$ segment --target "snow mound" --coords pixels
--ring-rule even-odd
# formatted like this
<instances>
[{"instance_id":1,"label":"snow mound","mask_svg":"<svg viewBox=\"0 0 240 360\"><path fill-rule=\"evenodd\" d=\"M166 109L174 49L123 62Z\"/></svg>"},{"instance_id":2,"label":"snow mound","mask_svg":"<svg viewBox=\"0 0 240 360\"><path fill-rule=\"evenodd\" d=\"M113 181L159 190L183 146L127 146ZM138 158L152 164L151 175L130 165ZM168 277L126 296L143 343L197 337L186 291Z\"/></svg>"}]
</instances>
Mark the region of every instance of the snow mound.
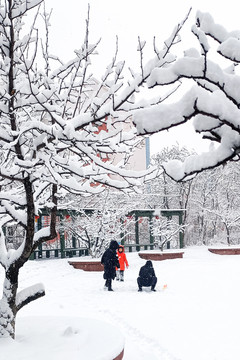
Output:
<instances>
[{"instance_id":1,"label":"snow mound","mask_svg":"<svg viewBox=\"0 0 240 360\"><path fill-rule=\"evenodd\" d=\"M73 359L96 360L111 360L120 354L124 347L124 338L120 331L114 326L99 320L87 318L81 318L45 316L33 316L29 317L19 317L17 321L17 332L16 340L5 339L1 339L1 358L11 360L24 360L29 359L40 360L44 359L59 360Z\"/></svg>"}]
</instances>

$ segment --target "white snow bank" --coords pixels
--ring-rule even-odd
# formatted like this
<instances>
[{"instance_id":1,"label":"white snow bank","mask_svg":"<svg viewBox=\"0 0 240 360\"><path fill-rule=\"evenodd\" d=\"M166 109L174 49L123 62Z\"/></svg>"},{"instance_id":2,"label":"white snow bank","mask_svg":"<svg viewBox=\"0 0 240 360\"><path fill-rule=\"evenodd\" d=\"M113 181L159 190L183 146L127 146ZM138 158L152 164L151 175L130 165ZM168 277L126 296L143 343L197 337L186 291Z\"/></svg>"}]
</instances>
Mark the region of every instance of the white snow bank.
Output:
<instances>
[{"instance_id":1,"label":"white snow bank","mask_svg":"<svg viewBox=\"0 0 240 360\"><path fill-rule=\"evenodd\" d=\"M210 249L229 249L227 250L232 249L239 249L240 247L240 245L232 245L228 246L227 244L219 244L217 245L212 245L207 247Z\"/></svg>"},{"instance_id":2,"label":"white snow bank","mask_svg":"<svg viewBox=\"0 0 240 360\"><path fill-rule=\"evenodd\" d=\"M147 250L139 251L138 254L150 253L151 254L160 254L175 253L184 252L184 249L177 249L179 250L173 249L167 249L163 251L157 249L155 250Z\"/></svg>"},{"instance_id":3,"label":"white snow bank","mask_svg":"<svg viewBox=\"0 0 240 360\"><path fill-rule=\"evenodd\" d=\"M16 360L24 360L29 359L40 360L44 359L59 360L73 359L92 360L109 360L113 359L120 354L124 347L124 338L120 331L115 327L102 321L86 318L57 317L45 316L37 317L20 317L17 321L17 332L16 341L5 339L0 339L1 351L1 359Z\"/></svg>"},{"instance_id":4,"label":"white snow bank","mask_svg":"<svg viewBox=\"0 0 240 360\"><path fill-rule=\"evenodd\" d=\"M86 262L90 261L93 262L97 262L101 261L101 258L93 258L90 256L86 256L82 257L76 259L72 258L68 261L74 262L72 263L77 262L77 263L80 262Z\"/></svg>"},{"instance_id":5,"label":"white snow bank","mask_svg":"<svg viewBox=\"0 0 240 360\"><path fill-rule=\"evenodd\" d=\"M239 278L240 268L240 255L216 255L208 251L208 247L184 248L184 255L181 259L153 261L154 270L158 279L155 294L145 287L142 293L138 293L137 280L140 268L147 261L140 258L137 253L126 253L130 267L125 271L124 282L113 281L114 292L104 291L103 272L88 272L75 269L67 263L69 259L58 259L30 261L21 269L19 285L19 291L41 280L45 286L46 295L21 309L17 318L16 344L8 340L0 341L0 360L40 360L44 359L49 360L71 359L87 360L81 357L71 357L72 353L81 347L79 336L73 332L80 329L79 318L90 318L109 323L121 331L125 339L124 360L238 360L240 352L239 332L240 316L239 308L240 294ZM25 330L22 317L29 319L31 329ZM4 280L4 269L0 267L0 286ZM94 347L97 348L99 339L94 337ZM116 331L113 341L118 341L119 335ZM58 358L54 357L55 347L58 351ZM76 319L77 323L69 321L69 319ZM15 357L11 356L15 350ZM87 348L92 351L91 345ZM106 345L111 345L109 340Z\"/></svg>"}]
</instances>

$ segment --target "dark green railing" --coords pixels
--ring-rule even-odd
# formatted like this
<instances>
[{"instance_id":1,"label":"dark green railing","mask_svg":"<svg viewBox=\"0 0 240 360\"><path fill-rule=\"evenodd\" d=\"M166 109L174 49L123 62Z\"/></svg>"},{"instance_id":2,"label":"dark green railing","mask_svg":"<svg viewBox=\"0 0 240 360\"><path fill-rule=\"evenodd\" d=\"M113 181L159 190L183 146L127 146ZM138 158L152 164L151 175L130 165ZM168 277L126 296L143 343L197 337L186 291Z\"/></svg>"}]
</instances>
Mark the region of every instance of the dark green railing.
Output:
<instances>
[{"instance_id":1,"label":"dark green railing","mask_svg":"<svg viewBox=\"0 0 240 360\"><path fill-rule=\"evenodd\" d=\"M74 249L71 248L67 249L65 248L64 250L59 248L57 249L43 249L35 250L31 256L31 260L38 259L57 258L71 258L75 256L78 257L83 256L87 256L88 254L88 249L84 248L80 248Z\"/></svg>"}]
</instances>

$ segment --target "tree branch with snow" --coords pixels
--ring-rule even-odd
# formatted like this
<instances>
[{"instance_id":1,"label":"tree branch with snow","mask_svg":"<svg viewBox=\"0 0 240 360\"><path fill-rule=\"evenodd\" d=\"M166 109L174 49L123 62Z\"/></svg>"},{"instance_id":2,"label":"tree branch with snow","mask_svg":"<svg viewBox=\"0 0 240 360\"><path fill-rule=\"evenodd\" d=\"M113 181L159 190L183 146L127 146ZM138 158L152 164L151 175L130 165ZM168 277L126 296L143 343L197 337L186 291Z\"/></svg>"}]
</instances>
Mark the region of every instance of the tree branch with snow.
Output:
<instances>
[{"instance_id":1,"label":"tree branch with snow","mask_svg":"<svg viewBox=\"0 0 240 360\"><path fill-rule=\"evenodd\" d=\"M17 311L18 311L23 307L31 302L40 298L44 296L45 294L45 290L43 284L38 284L31 286L17 293L16 300L16 307Z\"/></svg>"},{"instance_id":2,"label":"tree branch with snow","mask_svg":"<svg viewBox=\"0 0 240 360\"><path fill-rule=\"evenodd\" d=\"M193 174L200 172L206 169L210 169L225 163L230 160L238 160L240 148L239 114L239 91L240 79L237 73L237 65L239 61L239 31L227 32L222 25L216 24L208 13L197 12L196 23L191 30L199 41L200 51L192 48L185 52L185 56L164 67L153 69L147 81L148 88L159 87L176 83L186 79L191 80L194 85L182 96L178 102L171 104L162 104L134 111L134 121L139 134L150 134L169 129L187 122L193 119L194 130L201 135L203 139L208 139L218 144L207 152L196 156L191 156L183 162L176 161L163 165L166 171L173 179L182 180ZM215 40L218 44L217 52L220 56L229 61L229 66L226 68L221 65L221 61L212 60L209 53L208 37Z\"/></svg>"}]
</instances>

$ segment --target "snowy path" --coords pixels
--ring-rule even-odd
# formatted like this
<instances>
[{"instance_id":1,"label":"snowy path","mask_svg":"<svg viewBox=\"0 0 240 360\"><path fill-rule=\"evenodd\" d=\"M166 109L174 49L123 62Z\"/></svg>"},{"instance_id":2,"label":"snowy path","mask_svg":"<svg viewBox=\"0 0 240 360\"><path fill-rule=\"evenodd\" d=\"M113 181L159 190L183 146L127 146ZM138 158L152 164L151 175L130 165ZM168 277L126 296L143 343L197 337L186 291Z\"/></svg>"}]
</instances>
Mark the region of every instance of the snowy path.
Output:
<instances>
[{"instance_id":1,"label":"snowy path","mask_svg":"<svg viewBox=\"0 0 240 360\"><path fill-rule=\"evenodd\" d=\"M148 315L153 309L153 317L163 292L158 291L157 293L148 292L144 292L140 294L137 291L136 279L139 269L139 267L146 262L137 258L136 254L129 254L129 259L131 263L130 267L125 273L125 282L113 282L114 292L108 293L103 287L104 281L102 277L102 273L89 273L74 269L66 264L68 260L62 260L42 261L38 263L44 267L49 265L49 272L48 277L44 281L48 298L42 299L25 309L25 314L33 315L37 312L43 311L42 315L52 315L88 317L106 321L118 327L121 331L126 339L126 343L124 360L132 359L133 352L139 360L159 359L168 360L176 360L177 358L171 355L162 346L158 339L152 337L142 326L146 325L146 330L149 328L154 318L150 318ZM40 302L46 303L40 311ZM34 278L32 270L30 277ZM50 299L50 303L47 307L47 305ZM150 306L152 310L148 309Z\"/></svg>"},{"instance_id":2,"label":"snowy path","mask_svg":"<svg viewBox=\"0 0 240 360\"><path fill-rule=\"evenodd\" d=\"M211 254L204 248L185 249L184 258L153 263L158 278L157 293L145 291L138 294L136 280L139 269L145 262L136 253L128 254L130 266L125 273L125 282L113 282L114 292L108 292L103 289L104 280L101 273L90 273L75 269L69 265L67 260L50 260L29 262L22 271L20 284L22 288L40 281L45 284L46 296L22 309L18 316L33 316L37 315L52 316L71 316L97 319L105 321L118 327L125 337L125 353L124 360L235 360L239 359L240 347L238 336L240 324L240 313L239 309L240 299L240 256L222 256ZM164 283L168 285L167 289L163 290Z\"/></svg>"}]
</instances>

